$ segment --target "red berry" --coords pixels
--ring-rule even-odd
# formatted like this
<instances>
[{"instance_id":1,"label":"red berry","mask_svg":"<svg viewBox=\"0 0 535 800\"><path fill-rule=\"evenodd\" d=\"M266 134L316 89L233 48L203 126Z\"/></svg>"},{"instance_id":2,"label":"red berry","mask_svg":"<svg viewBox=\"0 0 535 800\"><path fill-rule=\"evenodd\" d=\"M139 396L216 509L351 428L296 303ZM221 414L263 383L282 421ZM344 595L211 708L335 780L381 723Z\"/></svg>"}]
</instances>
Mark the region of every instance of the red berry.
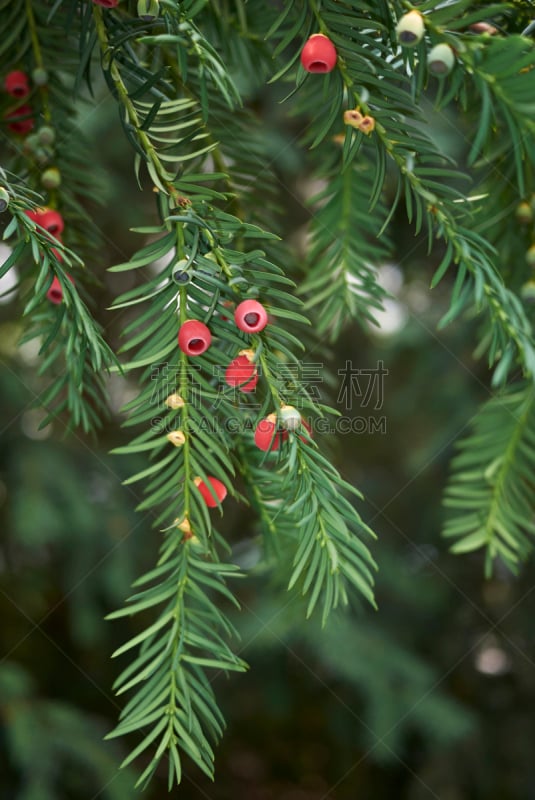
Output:
<instances>
[{"instance_id":1,"label":"red berry","mask_svg":"<svg viewBox=\"0 0 535 800\"><path fill-rule=\"evenodd\" d=\"M227 495L227 488L220 480L214 477L208 476L207 480L210 485L209 487L201 478L197 477L193 480L202 497L208 507L213 508L223 501ZM214 497L214 493L218 498Z\"/></svg>"},{"instance_id":2,"label":"red berry","mask_svg":"<svg viewBox=\"0 0 535 800\"><path fill-rule=\"evenodd\" d=\"M268 321L267 311L262 304L255 300L245 300L236 307L234 314L235 323L240 330L247 333L257 333L264 329Z\"/></svg>"},{"instance_id":3,"label":"red berry","mask_svg":"<svg viewBox=\"0 0 535 800\"><path fill-rule=\"evenodd\" d=\"M33 210L26 210L25 213L31 220L38 224L54 236L54 237L59 239L64 229L64 221L62 215L55 210L44 207Z\"/></svg>"},{"instance_id":4,"label":"red berry","mask_svg":"<svg viewBox=\"0 0 535 800\"><path fill-rule=\"evenodd\" d=\"M51 285L47 292L46 296L48 300L54 304L60 304L63 299L63 289L59 280L57 277L54 277ZM69 275L66 276L73 285L74 283L73 278Z\"/></svg>"},{"instance_id":5,"label":"red berry","mask_svg":"<svg viewBox=\"0 0 535 800\"><path fill-rule=\"evenodd\" d=\"M322 34L314 34L306 42L301 53L301 63L305 70L310 73L327 73L333 70L337 61L337 53L334 45L329 38Z\"/></svg>"},{"instance_id":6,"label":"red berry","mask_svg":"<svg viewBox=\"0 0 535 800\"><path fill-rule=\"evenodd\" d=\"M23 135L31 131L34 126L35 119L28 115L32 115L32 108L27 105L23 105L6 113L5 118L8 120L15 120L8 123L8 128L15 133ZM23 119L19 119L19 117L26 117Z\"/></svg>"},{"instance_id":7,"label":"red berry","mask_svg":"<svg viewBox=\"0 0 535 800\"><path fill-rule=\"evenodd\" d=\"M187 320L180 328L178 335L178 345L183 352L190 356L197 356L203 354L209 347L211 343L211 333L207 326L203 323L197 320Z\"/></svg>"},{"instance_id":8,"label":"red berry","mask_svg":"<svg viewBox=\"0 0 535 800\"><path fill-rule=\"evenodd\" d=\"M236 387L241 391L247 393L253 391L257 385L258 379L256 364L249 359L246 355L239 355L230 362L225 372L225 382L232 387Z\"/></svg>"},{"instance_id":9,"label":"red berry","mask_svg":"<svg viewBox=\"0 0 535 800\"><path fill-rule=\"evenodd\" d=\"M276 414L271 414L259 421L255 429L254 440L256 446L263 451L271 451L278 450L282 441L285 441L288 437L288 431L278 432L278 422Z\"/></svg>"},{"instance_id":10,"label":"red berry","mask_svg":"<svg viewBox=\"0 0 535 800\"><path fill-rule=\"evenodd\" d=\"M119 2L119 0L93 0L93 4L99 5L106 8L112 8L117 6Z\"/></svg>"},{"instance_id":11,"label":"red berry","mask_svg":"<svg viewBox=\"0 0 535 800\"><path fill-rule=\"evenodd\" d=\"M54 209L46 209L41 213L39 214L36 222L55 237L58 238L64 230L64 221L62 215Z\"/></svg>"},{"instance_id":12,"label":"red berry","mask_svg":"<svg viewBox=\"0 0 535 800\"><path fill-rule=\"evenodd\" d=\"M11 71L6 76L4 83L5 91L12 96L18 98L26 97L30 92L28 77L23 71Z\"/></svg>"}]
</instances>

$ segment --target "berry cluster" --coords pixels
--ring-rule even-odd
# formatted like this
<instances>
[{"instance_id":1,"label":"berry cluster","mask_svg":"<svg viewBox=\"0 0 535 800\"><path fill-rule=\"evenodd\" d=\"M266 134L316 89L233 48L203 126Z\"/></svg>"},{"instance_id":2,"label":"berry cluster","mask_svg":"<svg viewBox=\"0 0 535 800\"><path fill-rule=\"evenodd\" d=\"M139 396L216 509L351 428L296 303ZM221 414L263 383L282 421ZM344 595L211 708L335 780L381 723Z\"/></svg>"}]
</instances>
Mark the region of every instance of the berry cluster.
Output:
<instances>
[{"instance_id":1,"label":"berry cluster","mask_svg":"<svg viewBox=\"0 0 535 800\"><path fill-rule=\"evenodd\" d=\"M64 228L64 221L62 215L56 210L45 207L32 210L26 210L25 214L37 225L62 244L62 235ZM53 304L58 304L62 302L63 298L63 290L60 281L55 275L45 297ZM57 248L52 248L52 252L60 263L64 260L61 253ZM74 285L74 281L70 275L66 276Z\"/></svg>"},{"instance_id":2,"label":"berry cluster","mask_svg":"<svg viewBox=\"0 0 535 800\"><path fill-rule=\"evenodd\" d=\"M23 147L24 153L41 168L50 161L54 153L55 131L50 125L42 125L34 134L35 120L34 111L28 103L19 104L31 94L30 77L20 69L8 72L4 80L4 88L6 93L18 101L18 105L6 112L5 117L8 121L8 129L14 133L25 137ZM25 211L26 215L36 224L61 243L64 226L64 220L59 212L47 207ZM40 177L42 186L48 190L57 189L61 183L61 175L57 167L52 166L45 168ZM46 296L51 303L58 304L63 301L63 290L59 279L54 276ZM43 68L36 68L31 75L35 86L40 87L47 86L48 74ZM59 262L63 260L61 253L57 248L52 248L52 252ZM72 276L67 276L72 283Z\"/></svg>"},{"instance_id":3,"label":"berry cluster","mask_svg":"<svg viewBox=\"0 0 535 800\"><path fill-rule=\"evenodd\" d=\"M401 17L398 22L396 28L396 32L399 44L404 47L413 47L417 45L422 41L425 31L425 19L418 10L414 9ZM428 72L438 77L444 77L452 71L455 63L455 54L451 46L445 43L438 43L432 47L428 54L427 59Z\"/></svg>"},{"instance_id":4,"label":"berry cluster","mask_svg":"<svg viewBox=\"0 0 535 800\"><path fill-rule=\"evenodd\" d=\"M298 437L303 441L307 441L312 433L309 426L293 406L283 405L278 414L272 413L257 423L254 435L254 442L259 449L265 452L278 451L282 442L287 440L290 432L296 431L303 425L309 435ZM225 372L225 381L227 385L245 393L253 392L258 382L258 372L253 349L243 349L227 366ZM212 338L210 330L206 324L196 319L183 321L178 333L178 346L189 357L196 357L206 352L211 344ZM234 321L238 329L244 333L255 334L264 330L269 320L265 307L256 300L250 299L239 302L234 312ZM209 486L197 476L194 482L208 507L216 507L226 496L227 490L223 483L214 477L208 476ZM167 434L168 441L178 448L185 443L185 436L182 431L176 430ZM184 399L175 393L166 399L166 405L174 411L184 406Z\"/></svg>"},{"instance_id":5,"label":"berry cluster","mask_svg":"<svg viewBox=\"0 0 535 800\"><path fill-rule=\"evenodd\" d=\"M15 70L8 73L5 78L4 83L4 89L6 93L18 101L17 105L7 111L4 118L8 121L8 129L14 133L23 136L29 133L33 129L35 122L33 115L33 111L30 105L26 103L21 104L20 101L29 96L31 91L28 75L24 72L19 70Z\"/></svg>"},{"instance_id":6,"label":"berry cluster","mask_svg":"<svg viewBox=\"0 0 535 800\"><path fill-rule=\"evenodd\" d=\"M535 270L535 194L528 199L521 201L516 208L516 219L521 225L531 229L531 239L532 243L526 253L526 261L529 267Z\"/></svg>"}]
</instances>

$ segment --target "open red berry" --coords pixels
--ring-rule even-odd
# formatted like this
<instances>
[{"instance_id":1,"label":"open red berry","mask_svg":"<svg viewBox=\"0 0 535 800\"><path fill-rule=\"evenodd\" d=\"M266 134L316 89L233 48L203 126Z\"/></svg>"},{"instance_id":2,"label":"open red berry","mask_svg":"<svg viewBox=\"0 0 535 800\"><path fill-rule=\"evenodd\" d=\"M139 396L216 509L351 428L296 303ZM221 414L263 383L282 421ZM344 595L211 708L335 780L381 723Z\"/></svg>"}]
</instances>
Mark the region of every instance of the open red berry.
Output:
<instances>
[{"instance_id":1,"label":"open red berry","mask_svg":"<svg viewBox=\"0 0 535 800\"><path fill-rule=\"evenodd\" d=\"M20 98L26 97L30 92L28 77L23 71L17 71L12 71L7 74L5 78L4 85L5 91L13 97Z\"/></svg>"},{"instance_id":2,"label":"open red berry","mask_svg":"<svg viewBox=\"0 0 535 800\"><path fill-rule=\"evenodd\" d=\"M56 238L64 231L64 221L62 216L58 211L51 209L45 209L43 213L39 214L38 219L35 221Z\"/></svg>"},{"instance_id":3,"label":"open red berry","mask_svg":"<svg viewBox=\"0 0 535 800\"><path fill-rule=\"evenodd\" d=\"M59 238L64 229L64 221L62 216L58 211L44 207L33 210L26 210L25 212L28 217L37 224L38 224L50 233L56 238Z\"/></svg>"},{"instance_id":4,"label":"open red berry","mask_svg":"<svg viewBox=\"0 0 535 800\"><path fill-rule=\"evenodd\" d=\"M310 73L327 73L333 70L337 61L337 53L334 45L329 38L322 34L314 34L306 42L301 53L301 63L305 70Z\"/></svg>"},{"instance_id":5,"label":"open red berry","mask_svg":"<svg viewBox=\"0 0 535 800\"><path fill-rule=\"evenodd\" d=\"M234 315L235 322L238 328L244 332L249 333L257 333L264 329L268 321L267 311L262 304L255 300L245 300L238 305L235 310Z\"/></svg>"},{"instance_id":6,"label":"open red berry","mask_svg":"<svg viewBox=\"0 0 535 800\"><path fill-rule=\"evenodd\" d=\"M54 277L51 285L46 294L47 299L54 304L60 304L63 299L63 290L60 282L58 278ZM73 278L68 274L67 277L72 284L74 284Z\"/></svg>"},{"instance_id":7,"label":"open red berry","mask_svg":"<svg viewBox=\"0 0 535 800\"><path fill-rule=\"evenodd\" d=\"M23 105L6 113L5 118L12 121L8 123L8 128L13 132L23 135L30 132L34 126L35 120L31 115L32 113L32 108L27 105Z\"/></svg>"},{"instance_id":8,"label":"open red berry","mask_svg":"<svg viewBox=\"0 0 535 800\"><path fill-rule=\"evenodd\" d=\"M227 495L227 489L223 483L215 477L207 476L208 485L199 477L194 478L194 482L202 497L208 507L213 508L223 501Z\"/></svg>"},{"instance_id":9,"label":"open red berry","mask_svg":"<svg viewBox=\"0 0 535 800\"><path fill-rule=\"evenodd\" d=\"M254 440L256 446L265 452L279 450L281 441L285 441L288 437L288 431L279 432L278 427L278 422L276 414L269 414L267 417L259 421L255 429Z\"/></svg>"},{"instance_id":10,"label":"open red berry","mask_svg":"<svg viewBox=\"0 0 535 800\"><path fill-rule=\"evenodd\" d=\"M209 328L203 323L198 320L187 320L181 325L178 335L178 345L183 352L190 356L198 356L204 353L209 347L211 343L211 334Z\"/></svg>"},{"instance_id":11,"label":"open red berry","mask_svg":"<svg viewBox=\"0 0 535 800\"><path fill-rule=\"evenodd\" d=\"M240 354L230 362L225 372L225 382L233 388L237 387L241 391L247 393L254 390L258 382L258 377L256 364L244 354Z\"/></svg>"}]
</instances>

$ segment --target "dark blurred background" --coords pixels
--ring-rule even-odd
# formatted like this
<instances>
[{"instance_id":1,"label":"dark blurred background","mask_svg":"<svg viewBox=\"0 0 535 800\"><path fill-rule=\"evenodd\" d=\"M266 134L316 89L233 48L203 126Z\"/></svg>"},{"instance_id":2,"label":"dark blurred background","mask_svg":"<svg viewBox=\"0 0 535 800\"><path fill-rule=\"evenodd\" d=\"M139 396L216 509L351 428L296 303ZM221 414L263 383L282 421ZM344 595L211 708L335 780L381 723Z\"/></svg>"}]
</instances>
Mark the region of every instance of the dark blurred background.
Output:
<instances>
[{"instance_id":1,"label":"dark blurred background","mask_svg":"<svg viewBox=\"0 0 535 800\"><path fill-rule=\"evenodd\" d=\"M517 580L498 567L493 579L485 582L480 555L452 557L441 537L441 496L455 439L464 433L479 403L489 396L487 369L472 358L475 329L465 320L437 333L437 324L448 305L448 283L431 292L427 288L435 265L400 216L392 232L399 258L380 269L380 278L392 295L377 332L352 326L336 345L317 346L303 360L326 365L320 387L323 398L357 423L358 432L324 436L324 444L347 479L363 490L362 516L380 535L373 551L379 566L377 585L378 613L355 606L322 630L315 620L303 625L304 609L258 566L258 531L248 509L227 500L222 528L234 546L234 560L252 572L239 588L243 611L234 619L242 638L236 645L251 667L247 674L230 679L214 674L214 683L228 722L227 735L217 751L215 785L190 767L178 792L185 798L272 800L353 800L359 798L418 800L528 800L535 797L535 650L532 633L535 590L530 565ZM114 725L123 700L110 689L122 666L109 656L132 632L135 622L104 622L104 616L121 605L133 579L155 561L160 538L148 515L134 513L141 489L120 483L141 464L108 452L128 440L118 411L136 387L120 377L109 382L114 415L97 439L77 434L66 436L62 420L40 431L41 412L32 403L44 384L36 374L37 354L31 346L15 347L22 330L18 299L9 294L0 306L0 523L1 527L0 800L120 800L134 795L135 772L117 772L125 744L102 740ZM126 259L140 244L140 237L127 230L152 218L151 196L138 191L112 103L106 100L84 125L108 172L105 208L94 211L106 243L90 267L102 284L93 291L94 311L115 346L125 320L106 311L114 296L129 288L128 276L106 273L107 266ZM300 128L274 103L266 116L283 211L280 230L297 253L303 244L309 213L303 204L317 189L294 139ZM386 371L381 409L366 405L355 390L349 411L339 393L346 361L356 369L374 369L381 360ZM165 764L143 796L150 800L167 796ZM462 143L443 120L436 134L448 138L450 151L462 155Z\"/></svg>"}]
</instances>

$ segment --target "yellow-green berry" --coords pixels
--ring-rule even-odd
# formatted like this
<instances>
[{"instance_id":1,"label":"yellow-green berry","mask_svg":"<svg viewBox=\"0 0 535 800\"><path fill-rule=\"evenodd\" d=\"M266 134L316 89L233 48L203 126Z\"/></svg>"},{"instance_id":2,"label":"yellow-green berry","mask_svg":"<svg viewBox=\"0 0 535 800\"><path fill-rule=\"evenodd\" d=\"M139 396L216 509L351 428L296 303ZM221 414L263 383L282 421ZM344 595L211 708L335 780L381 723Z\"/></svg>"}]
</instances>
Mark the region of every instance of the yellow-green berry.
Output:
<instances>
[{"instance_id":1,"label":"yellow-green berry","mask_svg":"<svg viewBox=\"0 0 535 800\"><path fill-rule=\"evenodd\" d=\"M0 213L4 212L8 208L10 200L9 194L4 187L0 187Z\"/></svg>"},{"instance_id":2,"label":"yellow-green berry","mask_svg":"<svg viewBox=\"0 0 535 800\"><path fill-rule=\"evenodd\" d=\"M55 131L52 127L45 125L40 128L37 133L38 138L41 144L48 145L52 145L55 141L56 136Z\"/></svg>"},{"instance_id":3,"label":"yellow-green berry","mask_svg":"<svg viewBox=\"0 0 535 800\"><path fill-rule=\"evenodd\" d=\"M417 45L422 39L424 34L425 28L424 20L422 14L416 10L412 10L400 18L396 27L396 31L398 42L405 47L411 47Z\"/></svg>"},{"instance_id":4,"label":"yellow-green berry","mask_svg":"<svg viewBox=\"0 0 535 800\"><path fill-rule=\"evenodd\" d=\"M61 174L59 170L55 167L50 167L42 173L41 178L41 182L43 186L47 189L55 189L59 187L61 183Z\"/></svg>"},{"instance_id":5,"label":"yellow-green berry","mask_svg":"<svg viewBox=\"0 0 535 800\"><path fill-rule=\"evenodd\" d=\"M438 77L444 77L450 73L455 63L455 56L451 47L443 42L434 46L430 52L427 60L429 72Z\"/></svg>"},{"instance_id":6,"label":"yellow-green berry","mask_svg":"<svg viewBox=\"0 0 535 800\"><path fill-rule=\"evenodd\" d=\"M36 86L43 86L47 85L48 81L48 72L44 68L36 67L32 72L32 80Z\"/></svg>"},{"instance_id":7,"label":"yellow-green berry","mask_svg":"<svg viewBox=\"0 0 535 800\"><path fill-rule=\"evenodd\" d=\"M138 0L137 9L137 13L139 17L145 21L151 21L159 16L159 0Z\"/></svg>"},{"instance_id":8,"label":"yellow-green berry","mask_svg":"<svg viewBox=\"0 0 535 800\"><path fill-rule=\"evenodd\" d=\"M523 201L518 204L516 209L515 216L519 223L524 224L529 224L533 219L533 210L530 203Z\"/></svg>"}]
</instances>

